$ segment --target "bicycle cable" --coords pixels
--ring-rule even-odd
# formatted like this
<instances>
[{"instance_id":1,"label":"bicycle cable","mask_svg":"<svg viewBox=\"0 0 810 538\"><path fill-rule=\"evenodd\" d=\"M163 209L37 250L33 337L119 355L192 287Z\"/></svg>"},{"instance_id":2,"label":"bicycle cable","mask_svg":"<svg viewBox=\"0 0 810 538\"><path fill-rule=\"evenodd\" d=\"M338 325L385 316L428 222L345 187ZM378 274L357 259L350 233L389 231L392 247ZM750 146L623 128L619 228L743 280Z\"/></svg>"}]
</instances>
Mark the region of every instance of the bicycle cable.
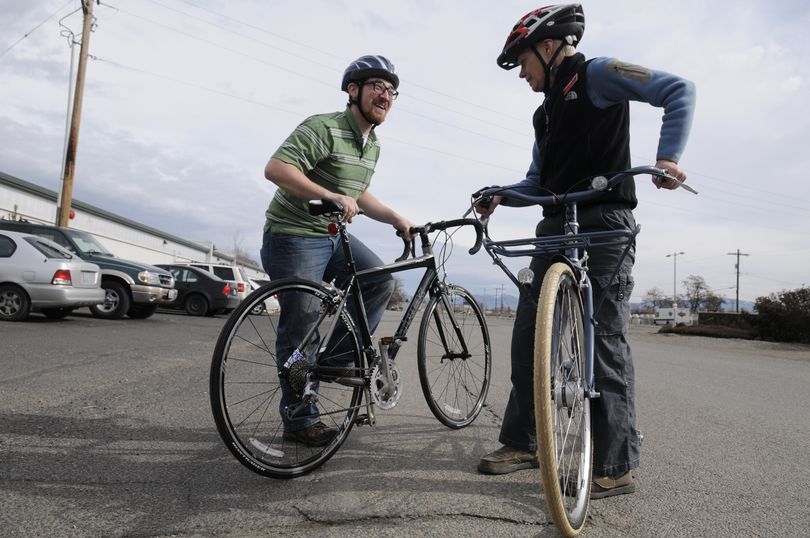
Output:
<instances>
[{"instance_id":1,"label":"bicycle cable","mask_svg":"<svg viewBox=\"0 0 810 538\"><path fill-rule=\"evenodd\" d=\"M454 244L453 235L458 232L461 228L457 226L452 233L448 232L447 229L442 230L442 234L437 234L431 243L431 247L435 248L439 238L443 236L445 239L440 248L438 255L435 255L437 272L441 274L441 281L445 283L447 275L446 265L454 249Z\"/></svg>"}]
</instances>

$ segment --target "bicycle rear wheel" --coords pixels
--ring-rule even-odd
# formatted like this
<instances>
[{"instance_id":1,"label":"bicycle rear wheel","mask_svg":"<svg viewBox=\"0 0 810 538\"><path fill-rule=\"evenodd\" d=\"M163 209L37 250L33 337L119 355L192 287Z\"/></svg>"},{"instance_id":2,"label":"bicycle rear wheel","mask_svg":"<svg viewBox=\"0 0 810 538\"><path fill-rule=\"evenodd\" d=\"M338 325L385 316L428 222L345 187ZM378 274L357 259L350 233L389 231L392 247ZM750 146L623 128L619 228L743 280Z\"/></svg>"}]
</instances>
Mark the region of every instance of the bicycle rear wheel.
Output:
<instances>
[{"instance_id":1,"label":"bicycle rear wheel","mask_svg":"<svg viewBox=\"0 0 810 538\"><path fill-rule=\"evenodd\" d=\"M247 297L231 315L220 333L213 355L210 374L210 395L212 411L220 436L238 461L257 474L277 478L291 478L308 473L328 460L345 440L356 419L362 396L362 388L328 381L323 375L313 386L318 400L303 408L292 418L281 418L287 408L301 401L285 378L280 377L281 368L295 350L300 350L308 362L302 374L318 378L320 356L336 360L336 345L341 347L340 364L347 367L357 367L359 358L359 345L354 326L345 310L337 314L332 295L322 286L302 279L284 279L266 284ZM322 447L313 446L292 440L285 430L300 430L301 424L319 420L336 432ZM279 309L266 310L260 315L251 314L259 305L274 304L277 299ZM319 348L332 323L336 324L334 335L324 349ZM305 332L313 336L306 342L302 342Z\"/></svg>"},{"instance_id":2,"label":"bicycle rear wheel","mask_svg":"<svg viewBox=\"0 0 810 538\"><path fill-rule=\"evenodd\" d=\"M442 292L431 298L424 312L419 332L418 355L418 368L421 386L429 408L438 420L448 427L456 429L464 427L472 423L481 411L489 388L491 372L491 352L489 334L483 314L477 302L467 290L457 286L447 285Z\"/></svg>"},{"instance_id":3,"label":"bicycle rear wheel","mask_svg":"<svg viewBox=\"0 0 810 538\"><path fill-rule=\"evenodd\" d=\"M566 536L575 536L583 527L587 513L591 486L591 471L593 452L591 431L590 400L586 395L585 360L585 341L582 304L576 278L570 267L563 263L555 263L546 272L540 293L536 322L534 361L534 398L539 460L544 494L551 517L559 531Z\"/></svg>"}]
</instances>

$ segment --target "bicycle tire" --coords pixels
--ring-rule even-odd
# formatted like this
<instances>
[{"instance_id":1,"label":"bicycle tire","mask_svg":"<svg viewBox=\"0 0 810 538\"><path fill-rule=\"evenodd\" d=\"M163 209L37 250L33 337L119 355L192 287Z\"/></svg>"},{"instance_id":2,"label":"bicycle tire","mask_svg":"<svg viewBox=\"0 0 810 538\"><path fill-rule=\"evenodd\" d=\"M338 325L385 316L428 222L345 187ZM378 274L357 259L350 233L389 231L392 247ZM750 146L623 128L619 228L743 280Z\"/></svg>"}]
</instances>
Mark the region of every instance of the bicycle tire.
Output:
<instances>
[{"instance_id":1,"label":"bicycle tire","mask_svg":"<svg viewBox=\"0 0 810 538\"><path fill-rule=\"evenodd\" d=\"M286 439L281 412L285 407L282 401L282 382L279 376L279 365L286 361L276 357L280 349L288 349L292 342L278 344L278 321L285 312L302 312L289 305L305 305L325 315L316 334L323 336L329 323L336 318L334 297L324 286L306 280L292 278L270 282L251 293L232 313L220 333L212 359L210 374L210 399L213 414L220 437L237 460L250 470L264 476L276 478L292 478L306 474L324 464L344 442L356 420L362 397L362 386L347 386L321 379L317 385L317 410L305 418L316 418L336 429L336 434L323 446L310 446ZM359 364L359 343L354 325L344 308L338 319L337 331L344 335L340 340L347 342L352 366ZM250 314L252 310L274 295L281 307L273 312L267 311L258 316ZM316 340L304 353L311 363L320 345ZM325 348L325 357L335 345L331 340ZM310 365L310 370L319 371L317 365ZM294 348L301 348L296 341Z\"/></svg>"},{"instance_id":2,"label":"bicycle tire","mask_svg":"<svg viewBox=\"0 0 810 538\"><path fill-rule=\"evenodd\" d=\"M466 289L453 285L446 285L442 292L432 297L425 308L420 327L417 353L420 384L430 410L439 421L450 428L459 429L471 424L482 410L488 391L491 378L491 350L489 334L483 313L474 297ZM453 316L459 327L458 333L453 326L447 307L453 308Z\"/></svg>"},{"instance_id":3,"label":"bicycle tire","mask_svg":"<svg viewBox=\"0 0 810 538\"><path fill-rule=\"evenodd\" d=\"M546 272L540 292L536 321L534 360L534 399L539 461L544 494L550 515L558 530L565 536L575 536L581 531L587 515L591 487L593 448L591 430L590 400L586 395L585 366L585 339L582 302L576 277L570 267L563 263L555 263Z\"/></svg>"}]
</instances>

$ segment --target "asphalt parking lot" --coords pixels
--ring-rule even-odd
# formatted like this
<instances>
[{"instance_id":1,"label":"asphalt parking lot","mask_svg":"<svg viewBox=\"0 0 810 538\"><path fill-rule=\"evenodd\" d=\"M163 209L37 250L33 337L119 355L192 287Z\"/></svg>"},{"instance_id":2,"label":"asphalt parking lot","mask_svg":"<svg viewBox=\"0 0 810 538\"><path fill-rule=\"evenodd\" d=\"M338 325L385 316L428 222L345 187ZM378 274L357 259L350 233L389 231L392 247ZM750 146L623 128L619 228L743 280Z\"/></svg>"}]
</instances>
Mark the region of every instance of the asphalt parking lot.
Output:
<instances>
[{"instance_id":1,"label":"asphalt parking lot","mask_svg":"<svg viewBox=\"0 0 810 538\"><path fill-rule=\"evenodd\" d=\"M497 434L509 387L508 344L512 320L489 318L495 353L493 379L486 409L471 427L452 432L435 421L423 400L416 371L414 337L398 357L405 381L404 395L393 410L379 413L377 427L356 427L337 455L319 470L296 480L275 481L253 474L233 459L221 443L211 418L207 390L210 355L225 317L201 318L163 311L146 320L102 321L81 313L57 322L33 315L27 322L0 324L0 349L3 373L0 383L0 536L348 536L359 533L392 536L556 536L547 516L535 470L494 478L476 473L477 458L498 446ZM659 335L644 326L631 330L639 385L639 421L645 437L637 494L593 502L584 536L806 536L810 515L805 502L810 475L805 462L810 444L808 385L810 381L810 347ZM398 313L388 312L380 329L392 331Z\"/></svg>"}]
</instances>

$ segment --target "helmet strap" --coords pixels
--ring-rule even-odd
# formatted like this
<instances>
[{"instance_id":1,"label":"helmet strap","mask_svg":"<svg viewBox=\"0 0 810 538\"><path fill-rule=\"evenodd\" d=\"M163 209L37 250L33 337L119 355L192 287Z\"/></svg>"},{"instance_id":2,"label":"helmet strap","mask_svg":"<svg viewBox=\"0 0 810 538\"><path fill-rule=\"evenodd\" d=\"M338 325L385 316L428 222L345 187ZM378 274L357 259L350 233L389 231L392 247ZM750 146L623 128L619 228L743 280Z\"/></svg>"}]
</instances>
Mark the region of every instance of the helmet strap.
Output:
<instances>
[{"instance_id":1,"label":"helmet strap","mask_svg":"<svg viewBox=\"0 0 810 538\"><path fill-rule=\"evenodd\" d=\"M562 42L552 55L549 62L547 63L537 49L537 44L532 45L532 50L540 62L544 69L544 84L543 93L547 94L551 87L551 79L552 71L556 71L556 68L552 68L556 59L563 49L566 43Z\"/></svg>"},{"instance_id":2,"label":"helmet strap","mask_svg":"<svg viewBox=\"0 0 810 538\"><path fill-rule=\"evenodd\" d=\"M379 125L379 122L374 121L367 116L363 110L361 105L362 99L362 95L363 89L365 85L365 80L358 81L352 81L357 84L358 88L358 100L353 100L350 94L349 99L348 105L350 106L356 105L359 112L366 122L370 124L373 128Z\"/></svg>"}]
</instances>

